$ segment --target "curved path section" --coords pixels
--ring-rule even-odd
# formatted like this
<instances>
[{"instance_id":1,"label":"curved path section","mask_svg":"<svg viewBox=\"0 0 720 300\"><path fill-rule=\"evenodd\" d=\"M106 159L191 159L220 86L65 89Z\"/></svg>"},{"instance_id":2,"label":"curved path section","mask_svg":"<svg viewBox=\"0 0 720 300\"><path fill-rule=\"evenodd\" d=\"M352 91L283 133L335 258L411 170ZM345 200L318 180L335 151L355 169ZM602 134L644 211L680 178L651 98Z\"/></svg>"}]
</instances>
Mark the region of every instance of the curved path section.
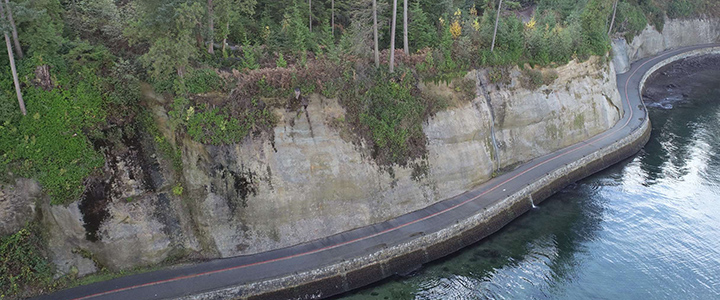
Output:
<instances>
[{"instance_id":1,"label":"curved path section","mask_svg":"<svg viewBox=\"0 0 720 300\"><path fill-rule=\"evenodd\" d=\"M650 134L649 120L640 95L642 85L649 74L661 66L684 57L709 53L719 45L704 45L677 49L634 63L629 71L617 77L618 87L622 96L625 114L614 127L590 139L535 159L468 192L391 220L287 248L246 256L211 261L120 278L64 290L37 299L166 299L171 298L194 299L315 299L331 296L372 283L392 275L411 272L425 263L442 257L480 240L496 231L540 202L569 184L601 170L634 154L647 142Z\"/></svg>"}]
</instances>

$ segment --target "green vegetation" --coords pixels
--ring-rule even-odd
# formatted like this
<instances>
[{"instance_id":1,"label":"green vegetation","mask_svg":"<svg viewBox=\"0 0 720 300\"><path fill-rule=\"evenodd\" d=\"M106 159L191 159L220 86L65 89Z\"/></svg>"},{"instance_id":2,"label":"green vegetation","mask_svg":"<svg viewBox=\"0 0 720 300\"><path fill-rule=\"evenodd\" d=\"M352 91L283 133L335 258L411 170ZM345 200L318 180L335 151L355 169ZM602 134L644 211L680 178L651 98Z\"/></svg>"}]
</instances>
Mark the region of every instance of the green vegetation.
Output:
<instances>
[{"instance_id":1,"label":"green vegetation","mask_svg":"<svg viewBox=\"0 0 720 300\"><path fill-rule=\"evenodd\" d=\"M274 123L272 114L268 109L260 107L257 101L253 101L250 107L244 110L239 117L233 117L228 114L220 112L219 108L210 108L206 105L202 105L197 111L193 112L193 107L189 107L187 115L187 132L194 140L209 144L229 144L239 142L249 134L254 131L256 132L262 129L268 129Z\"/></svg>"},{"instance_id":2,"label":"green vegetation","mask_svg":"<svg viewBox=\"0 0 720 300\"><path fill-rule=\"evenodd\" d=\"M205 93L211 91L219 91L223 90L225 85L223 81L214 70L208 69L198 69L191 72L183 82L186 88L188 93L194 94L198 94Z\"/></svg>"},{"instance_id":3,"label":"green vegetation","mask_svg":"<svg viewBox=\"0 0 720 300\"><path fill-rule=\"evenodd\" d=\"M183 193L183 186L179 184L176 184L172 189L172 193L176 196L181 196Z\"/></svg>"},{"instance_id":4,"label":"green vegetation","mask_svg":"<svg viewBox=\"0 0 720 300\"><path fill-rule=\"evenodd\" d=\"M11 298L22 292L26 288L32 285L49 285L52 280L52 275L53 268L45 258L43 243L35 227L29 227L21 230L14 234L0 238L0 299Z\"/></svg>"},{"instance_id":5,"label":"green vegetation","mask_svg":"<svg viewBox=\"0 0 720 300\"><path fill-rule=\"evenodd\" d=\"M523 71L524 79L522 83L524 87L531 90L535 90L543 85L549 85L553 83L558 77L557 71L550 70L543 72L539 70L527 69Z\"/></svg>"},{"instance_id":6,"label":"green vegetation","mask_svg":"<svg viewBox=\"0 0 720 300\"><path fill-rule=\"evenodd\" d=\"M720 2L713 0L621 0L618 5L616 21L612 32L623 33L626 39L631 41L635 35L644 29L647 24L653 25L657 30L662 31L664 24L664 17L666 16L672 19L677 19L712 16L716 17L720 16Z\"/></svg>"},{"instance_id":7,"label":"green vegetation","mask_svg":"<svg viewBox=\"0 0 720 300\"><path fill-rule=\"evenodd\" d=\"M609 48L608 30L631 39L649 23L661 30L665 17L680 18L720 15L720 2L713 0L620 0L613 28L609 28L614 0L528 0L504 1L495 38L494 33L498 1L480 0L456 1L410 0L409 11L408 53L403 53L402 27L391 37L389 1L379 1L378 69L375 65L372 13L370 0L335 0L334 21L328 0L314 0L311 11L306 0L133 0L13 1L3 7L16 13L14 22L3 18L0 28L13 38L7 49L15 58L0 57L0 181L24 177L37 179L54 204L68 204L81 198L88 177L102 175L105 152L136 132L152 142L163 160L172 165L176 175L172 193L183 195L181 142L187 138L202 143L216 145L237 143L249 138L272 137L277 112L297 113L301 105L290 100L293 88L299 87L305 96L315 93L338 100L348 113L332 123L343 130L343 137L368 148L381 166L403 165L426 154L422 123L449 104L446 98L424 94L419 87L423 82L448 83L463 95L473 95L475 86L460 80L471 68L487 68L491 83L508 83L511 66L524 66L524 85L532 89L553 82L558 75L550 71L540 72L536 66L551 67L596 55L606 55ZM20 293L28 283L47 284L50 272L42 254L42 237L29 228L2 239L2 293L6 296ZM162 104L169 115L171 132L160 132L148 107ZM150 104L141 99L140 82L150 83L160 99ZM15 80L27 108L27 115L21 115ZM388 60L392 38L397 42L395 61ZM521 13L531 6L537 7L533 15ZM419 166L414 177L419 178L426 167ZM390 63L396 64L395 73L386 72ZM402 8L396 18L402 23Z\"/></svg>"},{"instance_id":8,"label":"green vegetation","mask_svg":"<svg viewBox=\"0 0 720 300\"><path fill-rule=\"evenodd\" d=\"M177 177L181 173L183 167L182 162L181 151L173 146L163 135L158 128L150 113L146 111L140 113L138 120L143 130L154 142L157 151L165 160L170 161Z\"/></svg>"},{"instance_id":9,"label":"green vegetation","mask_svg":"<svg viewBox=\"0 0 720 300\"><path fill-rule=\"evenodd\" d=\"M361 99L363 104L362 111L359 116L360 122L369 129L369 133L375 145L376 156L387 162L404 164L406 159L409 155L409 146L413 143L424 143L424 135L422 131L422 124L424 120L424 112L427 108L421 103L421 98L413 96L411 92L412 86L408 74L404 73L400 78L400 82L396 82L394 78L381 81L366 92Z\"/></svg>"},{"instance_id":10,"label":"green vegetation","mask_svg":"<svg viewBox=\"0 0 720 300\"><path fill-rule=\"evenodd\" d=\"M55 204L63 203L70 199L77 199L84 189L83 181L95 169L102 166L104 161L102 156L94 150L85 133L105 121L106 114L102 100L107 98L103 93L103 86L100 78L91 71L95 52L88 55L81 55L78 60L65 60L53 65L52 69L58 70L55 84L67 87L63 89L58 88L48 91L42 88L33 86L32 82L27 82L28 88L23 90L29 113L26 117L16 113L0 125L0 152L2 156L0 167L4 176L11 172L16 176L24 176L38 179ZM5 99L13 99L11 84L11 79L3 76L2 86L6 86ZM37 63L28 59L21 70L22 74L34 69ZM68 67L65 62L86 65Z\"/></svg>"}]
</instances>

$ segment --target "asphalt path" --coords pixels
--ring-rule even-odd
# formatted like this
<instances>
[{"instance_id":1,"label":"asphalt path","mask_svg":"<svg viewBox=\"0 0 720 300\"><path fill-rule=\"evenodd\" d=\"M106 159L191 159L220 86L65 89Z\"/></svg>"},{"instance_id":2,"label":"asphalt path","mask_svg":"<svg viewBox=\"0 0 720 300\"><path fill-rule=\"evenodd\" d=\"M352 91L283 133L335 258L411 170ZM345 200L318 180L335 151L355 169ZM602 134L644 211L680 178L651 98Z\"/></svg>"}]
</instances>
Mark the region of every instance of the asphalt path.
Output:
<instances>
[{"instance_id":1,"label":"asphalt path","mask_svg":"<svg viewBox=\"0 0 720 300\"><path fill-rule=\"evenodd\" d=\"M670 57L685 52L717 45L700 45L678 49L633 63L629 71L617 76L618 87L623 101L625 115L612 128L587 140L532 160L509 172L495 178L468 192L439 202L426 208L387 221L286 248L245 256L214 260L119 278L64 290L41 296L35 299L72 300L168 299L180 297L242 284L250 283L315 269L375 252L379 249L409 241L422 234L435 232L468 218L482 210L495 204L549 173L624 138L642 126L647 116L638 87L643 75L657 63Z\"/></svg>"}]
</instances>

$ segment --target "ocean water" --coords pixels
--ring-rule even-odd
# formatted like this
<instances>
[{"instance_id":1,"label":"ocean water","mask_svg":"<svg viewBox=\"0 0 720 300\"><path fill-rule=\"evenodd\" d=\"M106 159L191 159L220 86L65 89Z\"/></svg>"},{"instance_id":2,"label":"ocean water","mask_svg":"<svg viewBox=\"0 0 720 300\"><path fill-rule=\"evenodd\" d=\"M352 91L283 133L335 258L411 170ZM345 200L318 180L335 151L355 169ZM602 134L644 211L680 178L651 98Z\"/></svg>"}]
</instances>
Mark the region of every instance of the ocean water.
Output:
<instances>
[{"instance_id":1,"label":"ocean water","mask_svg":"<svg viewBox=\"0 0 720 300\"><path fill-rule=\"evenodd\" d=\"M693 86L691 90L669 93L661 99L648 104L653 133L649 144L634 157L570 186L545 201L492 236L442 260L429 264L407 277L393 277L374 285L337 297L344 300L369 299L720 299L720 69L710 68L672 78L657 79L657 84L674 83L673 87Z\"/></svg>"}]
</instances>

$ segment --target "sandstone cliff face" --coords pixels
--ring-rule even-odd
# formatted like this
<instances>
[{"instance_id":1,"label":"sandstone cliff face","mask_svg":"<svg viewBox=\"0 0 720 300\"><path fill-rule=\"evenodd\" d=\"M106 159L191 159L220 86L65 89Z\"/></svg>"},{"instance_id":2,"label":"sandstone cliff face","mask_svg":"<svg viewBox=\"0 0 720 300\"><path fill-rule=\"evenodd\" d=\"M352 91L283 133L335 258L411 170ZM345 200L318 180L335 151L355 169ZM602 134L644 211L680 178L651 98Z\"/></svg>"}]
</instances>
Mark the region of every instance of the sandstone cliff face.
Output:
<instances>
[{"instance_id":1,"label":"sandstone cliff face","mask_svg":"<svg viewBox=\"0 0 720 300\"><path fill-rule=\"evenodd\" d=\"M720 42L720 19L690 19L686 20L670 19L666 19L662 32L658 32L654 27L649 25L637 36L636 36L629 45L624 39L620 39L613 41L613 61L618 72L623 73L629 69L629 63L639 60L643 58L653 56L666 50L673 49L685 46L707 44Z\"/></svg>"},{"instance_id":2,"label":"sandstone cliff face","mask_svg":"<svg viewBox=\"0 0 720 300\"><path fill-rule=\"evenodd\" d=\"M81 275L95 271L98 264L115 270L158 263L172 256L226 257L260 252L296 244L387 220L461 193L490 179L494 173L590 137L612 126L622 113L612 68L603 58L581 63L574 62L555 70L560 78L533 91L522 87L523 74L518 68L511 70L509 84L500 86L489 83L486 71L470 72L467 78L477 81L478 96L470 102L453 101L451 107L438 113L423 126L428 141L426 157L409 163L407 167L380 167L370 156L364 146L349 142L347 129L340 125L346 113L336 100L311 95L307 114L275 110L279 121L272 135L252 138L238 144L219 146L203 145L181 137L169 136L166 112L158 105L152 109L161 132L182 149L183 170L178 175L158 159L150 144L138 143L122 156L112 156L105 169L115 179L99 178L97 192L89 194L95 201L79 201L67 206L42 206L44 221L50 232L51 254L61 273L75 272ZM173 194L174 178L179 178L184 189L182 196ZM453 91L453 87L440 87L428 84L427 90ZM105 203L96 208L88 203Z\"/></svg>"},{"instance_id":3,"label":"sandstone cliff face","mask_svg":"<svg viewBox=\"0 0 720 300\"><path fill-rule=\"evenodd\" d=\"M617 89L615 73L612 64L601 63L600 58L593 58L589 61L582 63L572 62L554 70L559 76L550 86L543 86L534 91L518 88L521 76L519 70L513 70L513 80L509 88L499 88L491 85L489 90L495 114L501 168L512 166L586 139L600 133L613 126L622 115L623 111L620 95Z\"/></svg>"},{"instance_id":4,"label":"sandstone cliff face","mask_svg":"<svg viewBox=\"0 0 720 300\"><path fill-rule=\"evenodd\" d=\"M27 223L34 219L36 210L35 205L36 201L42 197L42 193L41 188L37 182L33 180L21 178L15 181L15 185L0 185L0 236L12 234L20 230Z\"/></svg>"}]
</instances>

